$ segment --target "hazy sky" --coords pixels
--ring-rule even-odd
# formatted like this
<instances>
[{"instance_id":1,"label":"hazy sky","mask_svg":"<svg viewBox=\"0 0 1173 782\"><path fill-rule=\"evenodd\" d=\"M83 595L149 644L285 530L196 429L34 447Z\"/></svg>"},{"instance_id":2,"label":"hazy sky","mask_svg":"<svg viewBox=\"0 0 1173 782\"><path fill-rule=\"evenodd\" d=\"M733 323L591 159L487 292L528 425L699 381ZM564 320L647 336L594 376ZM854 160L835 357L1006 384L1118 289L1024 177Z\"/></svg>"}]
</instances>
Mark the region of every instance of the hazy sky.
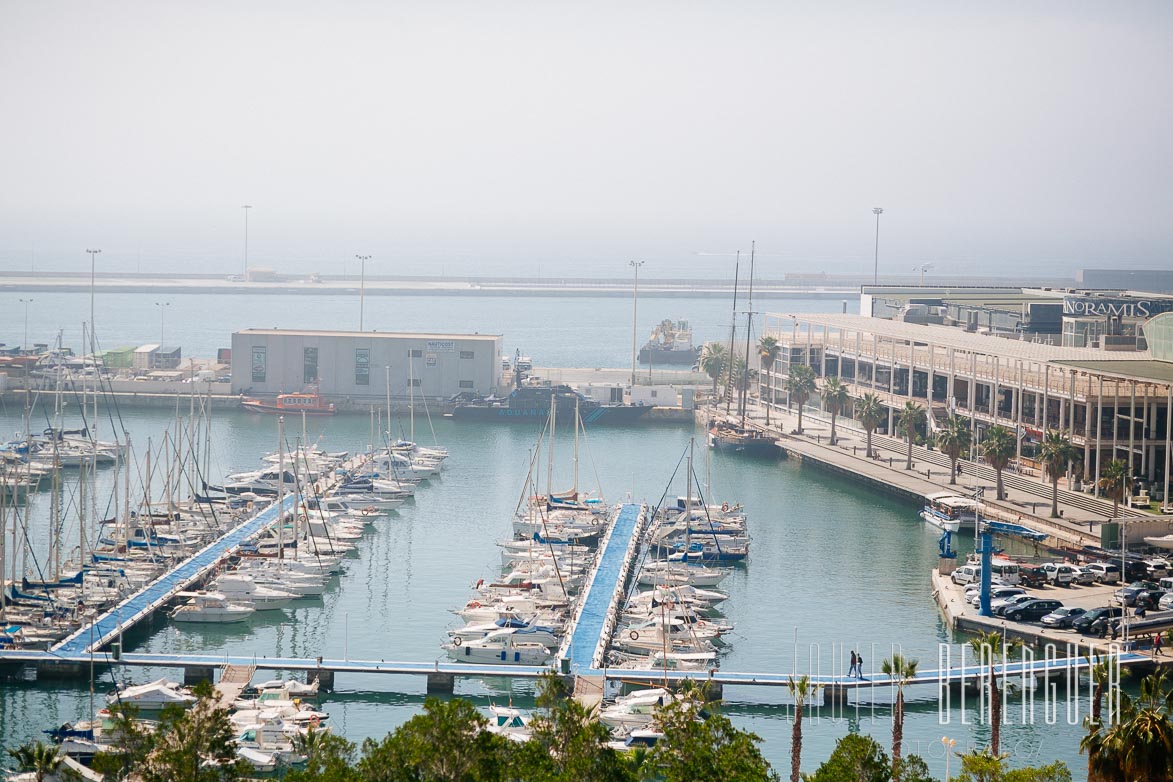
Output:
<instances>
[{"instance_id":1,"label":"hazy sky","mask_svg":"<svg viewBox=\"0 0 1173 782\"><path fill-rule=\"evenodd\" d=\"M875 206L882 206L881 269L906 272L916 263L935 262L938 271L1072 272L1081 266L1173 267L1173 3L1165 2L577 2L159 2L69 2L0 0L0 268L89 268L85 247L101 247L104 267L235 272L242 263L243 204L250 204L250 262L290 270L337 270L357 252L370 253L372 273L493 273L625 275L627 258L646 257L645 275L710 274L729 265L718 253L759 243L762 274L871 269Z\"/></svg>"}]
</instances>

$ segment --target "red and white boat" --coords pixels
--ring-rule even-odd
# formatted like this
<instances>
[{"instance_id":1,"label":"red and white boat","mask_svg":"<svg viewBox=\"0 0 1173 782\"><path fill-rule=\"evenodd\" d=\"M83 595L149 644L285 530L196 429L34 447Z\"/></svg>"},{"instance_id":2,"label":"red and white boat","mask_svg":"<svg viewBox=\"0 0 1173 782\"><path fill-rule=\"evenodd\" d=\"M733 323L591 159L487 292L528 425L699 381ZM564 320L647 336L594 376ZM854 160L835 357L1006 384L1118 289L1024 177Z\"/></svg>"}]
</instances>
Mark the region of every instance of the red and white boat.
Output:
<instances>
[{"instance_id":1,"label":"red and white boat","mask_svg":"<svg viewBox=\"0 0 1173 782\"><path fill-rule=\"evenodd\" d=\"M313 416L335 415L335 405L324 400L318 393L316 388L308 388L302 392L283 394L278 395L275 401L269 401L253 398L245 398L241 400L241 406L247 410L258 413L273 414L301 414Z\"/></svg>"}]
</instances>

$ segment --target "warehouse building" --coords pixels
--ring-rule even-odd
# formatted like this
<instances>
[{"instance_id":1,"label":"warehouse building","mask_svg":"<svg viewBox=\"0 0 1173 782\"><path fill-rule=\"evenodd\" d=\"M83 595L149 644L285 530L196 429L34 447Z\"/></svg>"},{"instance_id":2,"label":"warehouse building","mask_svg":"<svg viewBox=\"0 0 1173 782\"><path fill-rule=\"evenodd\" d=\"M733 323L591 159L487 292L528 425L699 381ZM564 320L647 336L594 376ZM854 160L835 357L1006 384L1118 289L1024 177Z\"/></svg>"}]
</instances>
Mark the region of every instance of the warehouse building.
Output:
<instances>
[{"instance_id":1,"label":"warehouse building","mask_svg":"<svg viewBox=\"0 0 1173 782\"><path fill-rule=\"evenodd\" d=\"M389 379L391 396L399 398L408 396L410 383L414 394L441 399L465 391L487 395L498 390L502 348L501 335L426 334L268 329L246 329L232 334L232 392L263 396L295 392L314 385L328 400L386 399Z\"/></svg>"}]
</instances>

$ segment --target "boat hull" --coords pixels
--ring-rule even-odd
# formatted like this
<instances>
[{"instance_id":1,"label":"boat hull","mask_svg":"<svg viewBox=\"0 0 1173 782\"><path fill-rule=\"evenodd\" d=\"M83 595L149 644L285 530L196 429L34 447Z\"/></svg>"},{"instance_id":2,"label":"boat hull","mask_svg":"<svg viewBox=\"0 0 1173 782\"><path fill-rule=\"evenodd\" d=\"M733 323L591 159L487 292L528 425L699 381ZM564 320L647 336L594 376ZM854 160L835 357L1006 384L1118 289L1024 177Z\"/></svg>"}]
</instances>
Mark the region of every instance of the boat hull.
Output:
<instances>
[{"instance_id":1,"label":"boat hull","mask_svg":"<svg viewBox=\"0 0 1173 782\"><path fill-rule=\"evenodd\" d=\"M459 420L525 424L543 424L549 416L549 408L512 408L504 406L488 406L469 405L455 407L450 416ZM623 425L637 422L652 409L648 406L603 406L582 412L583 423L590 425Z\"/></svg>"},{"instance_id":2,"label":"boat hull","mask_svg":"<svg viewBox=\"0 0 1173 782\"><path fill-rule=\"evenodd\" d=\"M335 410L331 408L299 408L295 409L276 405L256 400L246 400L241 402L241 407L248 411L263 414L303 414L307 416L331 416L335 414Z\"/></svg>"},{"instance_id":3,"label":"boat hull","mask_svg":"<svg viewBox=\"0 0 1173 782\"><path fill-rule=\"evenodd\" d=\"M693 365L698 361L701 349L697 347L687 350L666 350L645 345L639 352L638 361L643 364L660 365Z\"/></svg>"}]
</instances>

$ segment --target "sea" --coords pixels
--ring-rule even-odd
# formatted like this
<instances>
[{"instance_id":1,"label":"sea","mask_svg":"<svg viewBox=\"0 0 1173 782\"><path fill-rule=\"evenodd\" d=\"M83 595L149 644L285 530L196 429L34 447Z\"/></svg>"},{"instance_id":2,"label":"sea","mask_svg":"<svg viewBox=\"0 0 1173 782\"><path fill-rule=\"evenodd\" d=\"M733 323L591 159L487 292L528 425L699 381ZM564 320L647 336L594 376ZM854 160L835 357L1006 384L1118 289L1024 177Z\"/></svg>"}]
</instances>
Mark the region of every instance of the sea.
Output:
<instances>
[{"instance_id":1,"label":"sea","mask_svg":"<svg viewBox=\"0 0 1173 782\"><path fill-rule=\"evenodd\" d=\"M723 614L736 627L720 660L724 670L780 673L843 670L849 650L863 651L865 676L878 684L853 696L846 706L815 708L804 720L803 770L811 771L830 754L837 739L850 732L871 734L884 746L890 745L892 690L875 671L894 650L918 659L922 668L937 668L944 647L967 639L947 629L930 593L929 573L937 560L937 536L917 518L918 506L868 491L860 485L785 461L758 461L705 450L701 432L686 424L589 429L579 443L579 488L599 491L608 501L656 502L684 494L681 461L695 447L695 471L710 500L743 503L753 539L751 559L721 585L730 595ZM498 540L508 537L538 432L532 427L456 421L418 410L414 421L397 414L389 428L425 444L441 443L452 453L442 474L420 488L414 500L375 524L326 595L236 626L182 627L162 618L125 636L127 650L252 655L431 661L444 658L441 646L478 580L499 574ZM630 364L632 301L610 298L379 296L366 298L366 323L377 330L500 333L508 352L518 349L544 367L623 367ZM244 327L357 328L357 297L264 295L252 297L123 294L96 297L97 337L105 348L159 341L182 346L185 355L207 356L230 343L230 332ZM99 668L93 681L0 679L0 746L13 747L58 724L85 718L117 683L177 675L177 671ZM354 740L381 736L419 711L425 696L422 678L338 673L335 690L321 700L333 730ZM956 741L956 750L983 745L990 737L974 699L917 686L909 690L904 752L922 754L937 777L945 777L945 738ZM1014 766L1063 759L1081 779L1080 716L1035 706L1024 712L1013 699L1001 740ZM32 294L25 341L23 304L5 300L0 309L0 342L81 342L81 323L89 317L89 294ZM781 773L788 768L793 707L783 688L728 686L720 707L737 725L761 736L763 752ZM210 481L257 465L259 457L278 448L275 418L217 409L211 420ZM728 338L732 305L717 299L639 299L638 340L663 318L690 320L698 341ZM149 440L155 465L166 463L165 432L175 427L175 410L125 409L104 411L97 422L99 437L129 431L141 466ZM359 450L371 440L367 416L342 416L306 421L304 437L328 450ZM490 702L532 705L532 684L520 680L460 680L455 693L485 707ZM29 517L33 559L44 569L50 493L37 494ZM567 426L557 434L552 468L556 487L572 484L573 433ZM775 312L841 311L836 300L769 300L753 309ZM78 533L76 477L62 488L66 540L75 545ZM116 501L113 472L100 472L94 502L101 517ZM0 438L14 437L25 427L21 409L0 408ZM52 411L39 411L32 428L39 430L51 422ZM286 438L303 437L301 422L293 422ZM77 424L76 405L65 409L65 423Z\"/></svg>"}]
</instances>

